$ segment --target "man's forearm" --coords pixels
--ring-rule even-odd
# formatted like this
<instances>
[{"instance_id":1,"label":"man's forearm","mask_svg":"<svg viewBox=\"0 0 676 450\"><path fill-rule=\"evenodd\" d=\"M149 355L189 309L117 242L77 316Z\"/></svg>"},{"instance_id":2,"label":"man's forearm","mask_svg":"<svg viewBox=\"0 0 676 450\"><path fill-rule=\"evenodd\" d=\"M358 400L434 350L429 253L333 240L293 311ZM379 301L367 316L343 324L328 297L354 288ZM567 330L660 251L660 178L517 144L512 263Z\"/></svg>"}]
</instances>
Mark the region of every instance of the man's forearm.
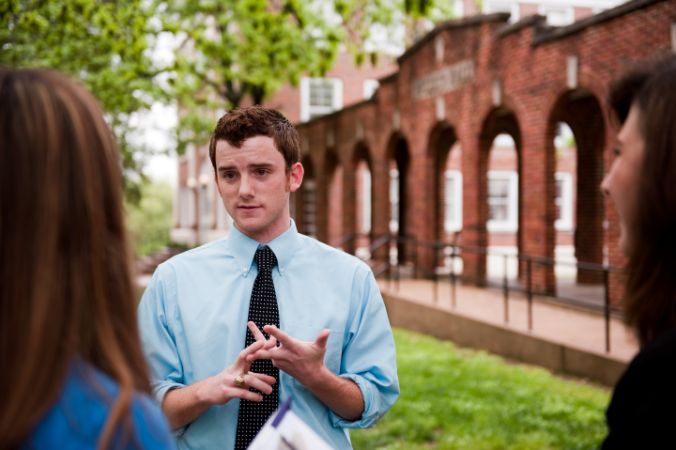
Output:
<instances>
[{"instance_id":1,"label":"man's forearm","mask_svg":"<svg viewBox=\"0 0 676 450\"><path fill-rule=\"evenodd\" d=\"M348 421L355 421L361 418L365 407L364 402L363 395L359 387L356 383L349 379L337 376L325 367L311 380L307 380L304 384L313 394L329 408L339 416Z\"/></svg>"},{"instance_id":2,"label":"man's forearm","mask_svg":"<svg viewBox=\"0 0 676 450\"><path fill-rule=\"evenodd\" d=\"M211 405L210 403L201 398L199 394L201 386L207 380L204 380L185 387L173 389L167 392L162 403L162 409L167 418L172 429L177 429L191 423L204 413Z\"/></svg>"}]
</instances>

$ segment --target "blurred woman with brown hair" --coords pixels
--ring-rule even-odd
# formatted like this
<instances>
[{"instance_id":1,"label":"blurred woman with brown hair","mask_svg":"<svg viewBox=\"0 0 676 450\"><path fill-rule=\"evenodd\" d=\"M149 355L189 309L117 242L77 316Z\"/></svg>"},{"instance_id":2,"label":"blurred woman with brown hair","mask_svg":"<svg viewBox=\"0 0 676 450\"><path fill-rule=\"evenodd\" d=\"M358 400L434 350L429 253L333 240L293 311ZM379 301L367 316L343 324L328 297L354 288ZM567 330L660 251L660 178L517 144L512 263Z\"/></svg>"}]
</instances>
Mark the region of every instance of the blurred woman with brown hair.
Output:
<instances>
[{"instance_id":1,"label":"blurred woman with brown hair","mask_svg":"<svg viewBox=\"0 0 676 450\"><path fill-rule=\"evenodd\" d=\"M174 448L173 439L158 406L151 400L147 369L140 346L135 312L136 296L131 270L131 258L123 214L121 164L115 141L94 98L84 89L59 73L45 70L0 70L0 359L0 448Z\"/></svg>"},{"instance_id":2,"label":"blurred woman with brown hair","mask_svg":"<svg viewBox=\"0 0 676 450\"><path fill-rule=\"evenodd\" d=\"M609 102L621 125L615 159L602 184L602 189L614 202L620 221L620 247L628 258L625 300L626 322L635 329L641 348L616 386L607 413L609 431L602 448L676 448L676 434L672 428L676 422L676 56L673 55L654 64L649 64L624 76L612 87Z\"/></svg>"}]
</instances>

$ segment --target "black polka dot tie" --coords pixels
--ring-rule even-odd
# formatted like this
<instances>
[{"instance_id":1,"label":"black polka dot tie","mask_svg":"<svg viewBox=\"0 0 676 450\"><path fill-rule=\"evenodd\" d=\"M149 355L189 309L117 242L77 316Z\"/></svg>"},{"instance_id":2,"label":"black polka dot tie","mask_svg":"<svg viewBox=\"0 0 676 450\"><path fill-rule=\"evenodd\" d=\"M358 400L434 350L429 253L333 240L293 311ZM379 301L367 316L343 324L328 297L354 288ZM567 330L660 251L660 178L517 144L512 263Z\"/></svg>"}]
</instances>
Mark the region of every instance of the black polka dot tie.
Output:
<instances>
[{"instance_id":1,"label":"black polka dot tie","mask_svg":"<svg viewBox=\"0 0 676 450\"><path fill-rule=\"evenodd\" d=\"M275 325L279 327L279 315L275 291L272 276L272 270L277 264L277 260L272 250L265 245L257 249L254 258L258 268L258 273L254 282L249 309L248 320L254 322L261 331L264 325ZM254 402L240 399L240 405L237 426L235 449L246 449L272 413L277 409L279 396L278 390L279 382L273 384L273 393L263 396L263 402ZM256 360L251 367L251 371L266 374L274 377L279 381L279 369L273 367L271 360ZM251 332L247 328L245 347L253 343L255 339ZM267 339L268 334L264 333ZM255 391L252 387L250 390Z\"/></svg>"}]
</instances>

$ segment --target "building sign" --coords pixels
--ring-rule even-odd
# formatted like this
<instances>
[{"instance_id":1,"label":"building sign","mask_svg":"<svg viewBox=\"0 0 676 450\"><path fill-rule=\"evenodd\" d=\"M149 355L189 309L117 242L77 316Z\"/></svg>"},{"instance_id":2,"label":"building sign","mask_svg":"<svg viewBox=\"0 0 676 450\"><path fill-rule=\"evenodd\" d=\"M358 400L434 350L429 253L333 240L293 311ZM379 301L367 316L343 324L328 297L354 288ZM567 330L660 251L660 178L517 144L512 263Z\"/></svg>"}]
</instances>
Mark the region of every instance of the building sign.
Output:
<instances>
[{"instance_id":1,"label":"building sign","mask_svg":"<svg viewBox=\"0 0 676 450\"><path fill-rule=\"evenodd\" d=\"M471 60L466 60L436 71L424 77L414 80L412 88L413 98L418 100L435 97L440 95L457 89L473 81L474 79L474 62Z\"/></svg>"}]
</instances>

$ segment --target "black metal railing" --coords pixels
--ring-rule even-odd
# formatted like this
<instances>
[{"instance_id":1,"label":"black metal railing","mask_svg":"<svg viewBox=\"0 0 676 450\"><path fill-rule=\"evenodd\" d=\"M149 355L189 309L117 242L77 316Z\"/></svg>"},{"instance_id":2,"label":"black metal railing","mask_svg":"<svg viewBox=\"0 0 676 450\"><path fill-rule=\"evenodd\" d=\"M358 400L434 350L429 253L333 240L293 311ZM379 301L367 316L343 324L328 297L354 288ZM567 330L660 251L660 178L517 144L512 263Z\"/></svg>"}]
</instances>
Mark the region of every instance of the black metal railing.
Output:
<instances>
[{"instance_id":1,"label":"black metal railing","mask_svg":"<svg viewBox=\"0 0 676 450\"><path fill-rule=\"evenodd\" d=\"M365 260L370 264L376 276L385 276L391 289L398 291L404 266L409 268L413 279L425 278L433 282L432 298L434 303L439 302L439 287L441 282L448 282L450 286L450 301L452 309L457 307L457 288L460 283L469 283L502 291L503 320L506 325L510 322L510 296L516 292L525 296L527 311L527 327L530 332L533 328L533 303L543 299L602 314L604 318L606 353L611 351L610 334L611 316L622 316L622 309L610 302L610 275L621 273L620 269L597 263L564 261L544 257L519 254L508 254L484 247L459 245L455 238L452 242L420 240L410 236L384 234L376 237L357 234L352 234L341 240L341 246L354 242L359 238L370 237L370 243L367 248ZM559 294L557 289L537 288L533 282L535 271L555 270L557 266L565 266L590 273L597 273L603 289L602 298L592 301ZM494 257L502 258L502 279L489 278L486 269L480 274L457 273L456 267L463 257L472 254L487 258ZM432 251L432 261L430 265L420 264L422 250ZM518 276L510 280L508 270L510 258L515 260ZM380 259L371 257L385 246L385 257ZM399 253L403 248L404 254Z\"/></svg>"}]
</instances>

